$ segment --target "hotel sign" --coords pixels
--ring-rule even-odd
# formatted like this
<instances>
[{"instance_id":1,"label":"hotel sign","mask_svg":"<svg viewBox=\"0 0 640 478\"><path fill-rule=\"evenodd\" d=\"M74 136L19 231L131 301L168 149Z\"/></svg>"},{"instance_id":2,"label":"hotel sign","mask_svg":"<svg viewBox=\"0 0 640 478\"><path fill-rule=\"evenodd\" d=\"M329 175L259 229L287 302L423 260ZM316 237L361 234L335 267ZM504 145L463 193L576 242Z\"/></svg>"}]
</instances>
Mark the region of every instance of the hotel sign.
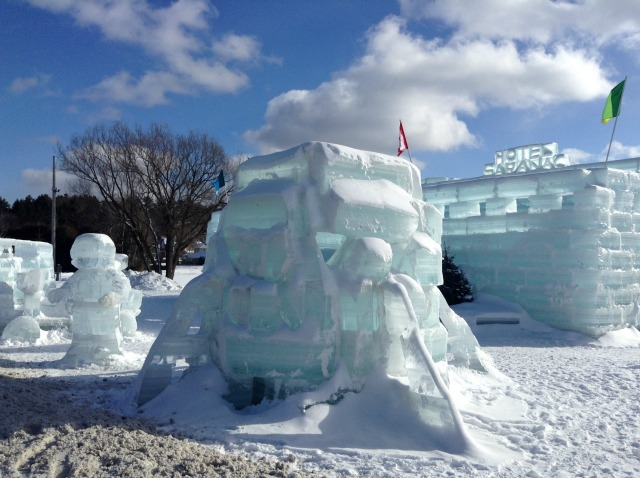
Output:
<instances>
[{"instance_id":1,"label":"hotel sign","mask_svg":"<svg viewBox=\"0 0 640 478\"><path fill-rule=\"evenodd\" d=\"M558 154L558 145L555 143L536 144L516 147L495 152L495 163L485 164L483 175L499 175L521 173L562 168L569 165L569 158L564 154Z\"/></svg>"}]
</instances>

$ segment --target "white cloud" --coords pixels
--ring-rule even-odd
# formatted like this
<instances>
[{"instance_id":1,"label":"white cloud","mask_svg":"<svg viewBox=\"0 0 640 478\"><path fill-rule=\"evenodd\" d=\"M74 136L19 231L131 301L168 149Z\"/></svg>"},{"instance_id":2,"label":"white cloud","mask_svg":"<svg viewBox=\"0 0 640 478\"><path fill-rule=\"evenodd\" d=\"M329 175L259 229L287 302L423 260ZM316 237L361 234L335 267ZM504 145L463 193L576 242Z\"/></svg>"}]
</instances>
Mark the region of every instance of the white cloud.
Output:
<instances>
[{"instance_id":1,"label":"white cloud","mask_svg":"<svg viewBox=\"0 0 640 478\"><path fill-rule=\"evenodd\" d=\"M607 144L599 153L595 154L578 149L568 148L563 150L562 153L567 154L572 165L573 164L584 164L589 163L604 162L607 156L609 145ZM609 154L609 160L613 160L635 158L640 158L640 145L625 145L618 141L613 140Z\"/></svg>"},{"instance_id":2,"label":"white cloud","mask_svg":"<svg viewBox=\"0 0 640 478\"><path fill-rule=\"evenodd\" d=\"M23 186L21 189L25 197L29 195L36 197L43 194L51 195L52 191L52 178L53 176L52 169L35 169L30 168L22 170L21 175ZM56 170L56 188L60 190L60 194L71 193L71 185L78 180L76 177L61 170Z\"/></svg>"},{"instance_id":3,"label":"white cloud","mask_svg":"<svg viewBox=\"0 0 640 478\"><path fill-rule=\"evenodd\" d=\"M625 145L619 142L614 140L611 145L611 149L609 155L609 159L612 160L619 159L636 158L640 157L640 146L636 145L636 146ZM605 160L608 148L608 146L601 151L601 156L598 160L604 161Z\"/></svg>"},{"instance_id":4,"label":"white cloud","mask_svg":"<svg viewBox=\"0 0 640 478\"><path fill-rule=\"evenodd\" d=\"M250 61L257 60L260 56L260 44L255 38L244 35L227 34L221 40L213 42L212 49L217 56L223 60Z\"/></svg>"},{"instance_id":5,"label":"white cloud","mask_svg":"<svg viewBox=\"0 0 640 478\"><path fill-rule=\"evenodd\" d=\"M15 78L9 87L9 91L14 94L21 94L28 90L40 87L46 86L49 82L51 78L51 75L39 74L39 75L28 77Z\"/></svg>"},{"instance_id":6,"label":"white cloud","mask_svg":"<svg viewBox=\"0 0 640 478\"><path fill-rule=\"evenodd\" d=\"M149 72L136 81L127 71L122 71L117 74L105 79L96 85L77 94L75 98L88 99L94 101L109 101L138 104L144 106L152 106L167 103L166 93L185 93L189 91L176 76L170 73Z\"/></svg>"},{"instance_id":7,"label":"white cloud","mask_svg":"<svg viewBox=\"0 0 640 478\"><path fill-rule=\"evenodd\" d=\"M257 130L245 132L245 138L266 152L287 148L308 140L323 140L381 152L395 152L398 118L402 119L411 150L448 151L462 146L473 147L481 141L468 128L467 119L488 108L505 107L517 109L536 108L564 101L588 101L605 95L612 85L605 77L597 52L564 44L526 46L511 40L492 41L488 39L460 40L426 39L409 31L406 20L391 15L369 31L365 54L344 71L339 72L313 90L292 90L272 99L267 106L264 126Z\"/></svg>"},{"instance_id":8,"label":"white cloud","mask_svg":"<svg viewBox=\"0 0 640 478\"><path fill-rule=\"evenodd\" d=\"M141 47L147 54L161 59L167 68L160 71L147 71L136 79L131 72L122 71L81 92L79 96L96 101L113 101L149 106L166 103L168 94L194 94L202 90L218 93L234 93L247 86L249 82L247 75L241 71L228 65L227 61L257 61L261 59L260 45L252 36L228 35L213 42L208 21L218 14L207 0L178 0L164 7L156 7L154 3L146 0L115 0L107 1L63 0L52 2L45 0L29 0L32 5L57 13L65 13L71 15L81 27L98 27L107 40L122 42Z\"/></svg>"},{"instance_id":9,"label":"white cloud","mask_svg":"<svg viewBox=\"0 0 640 478\"><path fill-rule=\"evenodd\" d=\"M580 164L591 163L600 161L600 158L592 153L578 149L574 148L567 148L563 150L562 149L561 153L567 155L571 164Z\"/></svg>"},{"instance_id":10,"label":"white cloud","mask_svg":"<svg viewBox=\"0 0 640 478\"><path fill-rule=\"evenodd\" d=\"M442 21L455 29L454 39L469 39L514 40L544 44L557 41L574 43L583 42L601 44L623 37L634 37L640 29L640 3L636 0L617 0L613 3L600 0L521 0L515 1L493 0L435 0L427 2L423 0L399 0L403 16L409 20L436 19Z\"/></svg>"}]
</instances>

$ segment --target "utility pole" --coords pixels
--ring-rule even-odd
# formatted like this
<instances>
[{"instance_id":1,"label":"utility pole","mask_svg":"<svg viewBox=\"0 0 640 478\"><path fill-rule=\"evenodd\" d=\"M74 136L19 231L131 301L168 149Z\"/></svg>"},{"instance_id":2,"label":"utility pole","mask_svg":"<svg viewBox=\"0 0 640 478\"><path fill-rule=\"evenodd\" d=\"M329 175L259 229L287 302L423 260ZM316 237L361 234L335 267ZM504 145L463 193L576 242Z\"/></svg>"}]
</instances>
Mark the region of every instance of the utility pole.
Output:
<instances>
[{"instance_id":1,"label":"utility pole","mask_svg":"<svg viewBox=\"0 0 640 478\"><path fill-rule=\"evenodd\" d=\"M51 221L51 240L53 251L53 265L56 276L56 280L60 280L57 275L56 252L56 193L59 191L56 187L56 158L54 154L53 159L53 164L52 187L52 198Z\"/></svg>"}]
</instances>

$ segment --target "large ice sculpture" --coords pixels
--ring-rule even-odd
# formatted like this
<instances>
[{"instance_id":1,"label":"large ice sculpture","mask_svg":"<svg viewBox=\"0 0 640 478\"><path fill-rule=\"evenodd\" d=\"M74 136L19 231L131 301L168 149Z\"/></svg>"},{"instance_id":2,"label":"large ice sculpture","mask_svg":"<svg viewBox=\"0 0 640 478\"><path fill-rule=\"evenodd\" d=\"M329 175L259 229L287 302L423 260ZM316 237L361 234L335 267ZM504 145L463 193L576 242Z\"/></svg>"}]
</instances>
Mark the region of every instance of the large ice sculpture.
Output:
<instances>
[{"instance_id":1,"label":"large ice sculpture","mask_svg":"<svg viewBox=\"0 0 640 478\"><path fill-rule=\"evenodd\" d=\"M442 299L436 286L442 282L440 237L442 216L421 199L420 171L406 160L315 141L280 153L257 157L242 164L237 172L234 196L221 214L214 214L209 229L210 238L204 272L185 287L172 314L151 349L134 389L136 402L142 405L162 392L170 384L175 366L183 357L192 369L213 362L223 373L229 383L226 398L238 408L314 388L331 379L339 368L347 370L354 390L361 388L368 374L381 369L403 381L416 396L446 397L447 330L438 319ZM479 367L476 340L464 323L456 323L457 355ZM418 397L414 403L426 403Z\"/></svg>"},{"instance_id":2,"label":"large ice sculpture","mask_svg":"<svg viewBox=\"0 0 640 478\"><path fill-rule=\"evenodd\" d=\"M62 364L74 367L86 363L103 363L110 354L122 354L121 346L122 336L120 328L120 304L129 297L130 282L121 270L120 265L115 262L115 245L109 237L103 234L82 234L76 238L71 248L72 263L78 270L61 287L50 291L47 296L52 303L65 299L70 300L72 320L72 344L62 360Z\"/></svg>"}]
</instances>

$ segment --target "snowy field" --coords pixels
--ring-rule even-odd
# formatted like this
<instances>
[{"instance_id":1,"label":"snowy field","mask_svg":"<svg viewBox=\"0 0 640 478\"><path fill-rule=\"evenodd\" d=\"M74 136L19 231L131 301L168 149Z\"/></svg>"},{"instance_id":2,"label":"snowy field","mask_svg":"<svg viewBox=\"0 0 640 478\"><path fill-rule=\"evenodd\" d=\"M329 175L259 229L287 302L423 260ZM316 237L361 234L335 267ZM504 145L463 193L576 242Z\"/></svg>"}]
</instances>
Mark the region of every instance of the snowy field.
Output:
<instances>
[{"instance_id":1,"label":"snowy field","mask_svg":"<svg viewBox=\"0 0 640 478\"><path fill-rule=\"evenodd\" d=\"M200 266L178 268L176 283L151 275L132 276L132 284L145 293L136 336L125 340L125 355L104 368L60 369L55 366L70 344L70 335L59 331L44 332L38 344L0 343L0 398L2 405L0 431L0 476L284 476L367 476L640 477L640 332L632 328L608 334L597 341L580 335L551 329L530 320L518 306L481 294L475 303L460 305L454 310L468 321L485 352L491 356L497 369L488 375L461 369L450 370L451 389L476 448L465 456L443 451L451 448L445 440L439 448L418 424L403 421L390 404L377 401L376 383L334 406L319 406L304 414L297 412L295 399L243 413L233 412L223 402L206 391L219 378L215 372L206 370L181 394L166 393L162 402L152 402L142 411L129 407L131 385L142 365L147 352L170 313L181 286L200 273ZM516 325L476 325L476 322L516 321Z\"/></svg>"}]
</instances>

